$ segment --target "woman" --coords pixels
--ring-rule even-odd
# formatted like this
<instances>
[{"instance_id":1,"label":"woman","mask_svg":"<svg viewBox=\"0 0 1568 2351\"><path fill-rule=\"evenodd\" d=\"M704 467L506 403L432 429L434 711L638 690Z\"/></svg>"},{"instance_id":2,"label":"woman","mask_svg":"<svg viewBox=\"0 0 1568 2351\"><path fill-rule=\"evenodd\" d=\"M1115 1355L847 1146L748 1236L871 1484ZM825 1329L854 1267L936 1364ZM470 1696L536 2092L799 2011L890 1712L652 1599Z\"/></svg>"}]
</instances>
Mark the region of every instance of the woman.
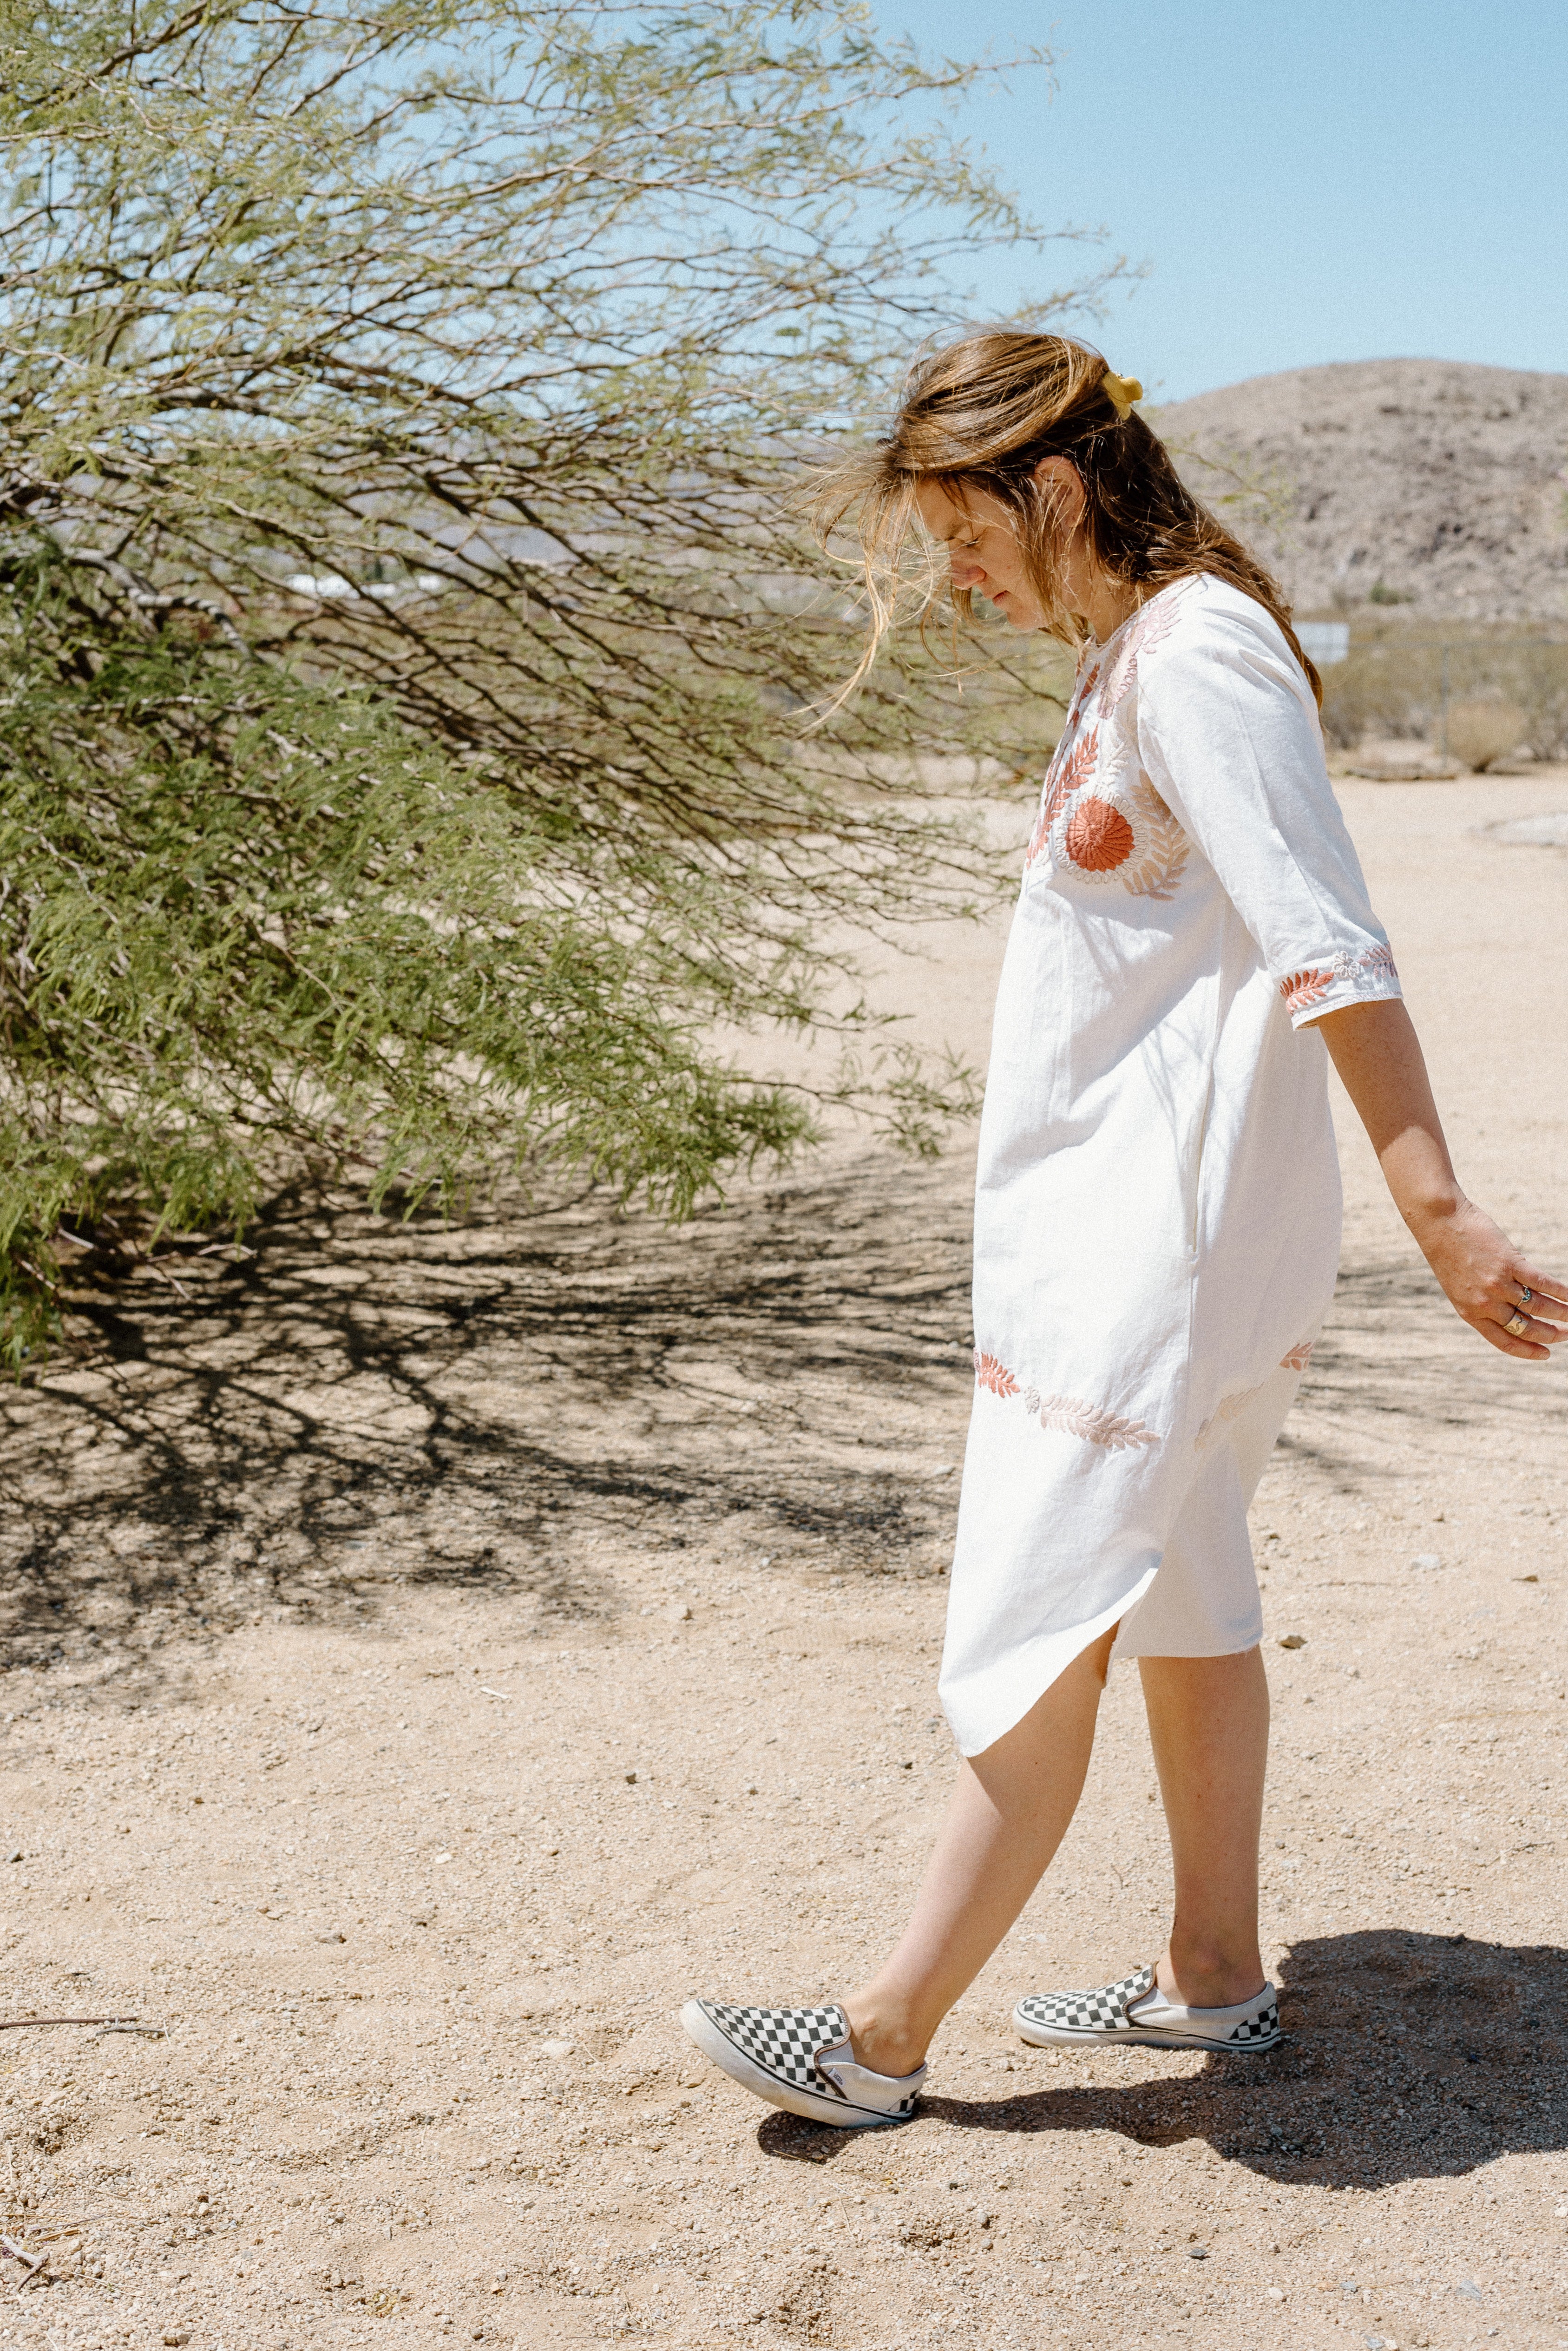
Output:
<instances>
[{"instance_id":1,"label":"woman","mask_svg":"<svg viewBox=\"0 0 1568 2351\"><path fill-rule=\"evenodd\" d=\"M836 488L826 519L856 510L877 642L892 623L915 521L948 552L948 591L962 615L981 593L1020 632L1042 630L1082 649L1074 698L1045 779L1001 978L978 1152L974 1292L977 1380L958 1520L940 1693L963 1756L957 1788L904 1935L872 1980L827 2006L776 2010L693 2000L682 2013L689 2036L731 2076L773 2104L834 2125L883 2125L911 2114L934 2030L1009 1930L1049 1864L1078 1803L1110 1658L1137 1656L1175 1862L1175 1920L1160 1959L1093 1991L1025 1996L1014 2019L1026 2042L1268 2051L1280 2030L1259 1947L1257 1876L1268 1724L1260 1604L1245 1514L1333 1296L1342 1206L1325 1075L1331 1056L1370 1135L1394 1197L1450 1301L1482 1339L1521 1360L1543 1361L1568 1324L1568 1283L1535 1271L1458 1186L1392 958L1328 780L1315 701L1320 690L1276 584L1190 496L1134 402L1141 390L1072 340L997 331L970 336L916 369L890 435Z\"/></svg>"}]
</instances>

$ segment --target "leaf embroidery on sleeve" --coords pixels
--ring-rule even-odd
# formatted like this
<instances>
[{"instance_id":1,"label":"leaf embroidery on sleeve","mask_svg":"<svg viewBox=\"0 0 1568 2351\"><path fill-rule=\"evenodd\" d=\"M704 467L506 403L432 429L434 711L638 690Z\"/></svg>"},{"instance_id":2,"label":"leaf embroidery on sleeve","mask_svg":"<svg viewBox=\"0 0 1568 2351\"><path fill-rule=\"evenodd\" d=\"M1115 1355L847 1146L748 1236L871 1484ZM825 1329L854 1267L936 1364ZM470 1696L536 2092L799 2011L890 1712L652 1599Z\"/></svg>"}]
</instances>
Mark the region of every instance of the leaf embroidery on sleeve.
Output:
<instances>
[{"instance_id":1,"label":"leaf embroidery on sleeve","mask_svg":"<svg viewBox=\"0 0 1568 2351\"><path fill-rule=\"evenodd\" d=\"M1386 944L1379 943L1354 954L1344 950L1335 955L1326 966L1301 969L1280 982L1280 991L1291 1013L1321 1001L1331 989L1343 984L1387 979L1397 987L1398 975L1392 950Z\"/></svg>"},{"instance_id":2,"label":"leaf embroidery on sleeve","mask_svg":"<svg viewBox=\"0 0 1568 2351\"><path fill-rule=\"evenodd\" d=\"M1280 1368L1287 1370L1304 1371L1312 1357L1315 1342L1312 1338L1293 1345L1281 1359Z\"/></svg>"},{"instance_id":3,"label":"leaf embroidery on sleeve","mask_svg":"<svg viewBox=\"0 0 1568 2351\"><path fill-rule=\"evenodd\" d=\"M1314 967L1299 971L1280 981L1280 991L1289 1011L1294 1012L1321 1000L1333 984L1334 975L1329 970Z\"/></svg>"}]
</instances>

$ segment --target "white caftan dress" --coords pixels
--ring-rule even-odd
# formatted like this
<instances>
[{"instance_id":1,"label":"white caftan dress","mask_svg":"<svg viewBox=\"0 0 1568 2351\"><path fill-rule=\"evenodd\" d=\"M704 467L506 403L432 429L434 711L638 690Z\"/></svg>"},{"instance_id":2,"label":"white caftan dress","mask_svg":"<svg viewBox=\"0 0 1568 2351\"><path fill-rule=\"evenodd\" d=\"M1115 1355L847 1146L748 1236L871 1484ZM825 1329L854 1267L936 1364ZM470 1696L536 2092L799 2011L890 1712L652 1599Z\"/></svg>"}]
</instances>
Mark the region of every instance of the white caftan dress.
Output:
<instances>
[{"instance_id":1,"label":"white caftan dress","mask_svg":"<svg viewBox=\"0 0 1568 2351\"><path fill-rule=\"evenodd\" d=\"M1012 1727L1084 1646L1119 1622L1115 1655L1219 1656L1252 1646L1262 1626L1245 1513L1333 1291L1342 1200L1322 1040L1310 1024L1327 1011L1401 990L1329 780L1312 695L1276 622L1256 601L1207 576L1166 588L1084 661L1065 729L1046 777L1000 981L979 1145L974 1279L977 1389L964 1471L940 1691L961 1751L977 1754Z\"/></svg>"}]
</instances>

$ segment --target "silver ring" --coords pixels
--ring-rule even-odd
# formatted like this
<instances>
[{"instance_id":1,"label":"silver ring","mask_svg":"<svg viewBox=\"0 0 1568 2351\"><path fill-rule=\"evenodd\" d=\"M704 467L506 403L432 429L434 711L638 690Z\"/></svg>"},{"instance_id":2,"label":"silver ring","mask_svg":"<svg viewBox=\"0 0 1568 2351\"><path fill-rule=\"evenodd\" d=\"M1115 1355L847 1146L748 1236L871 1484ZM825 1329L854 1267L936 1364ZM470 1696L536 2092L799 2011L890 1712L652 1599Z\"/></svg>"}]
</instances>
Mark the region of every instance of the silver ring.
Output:
<instances>
[{"instance_id":1,"label":"silver ring","mask_svg":"<svg viewBox=\"0 0 1568 2351\"><path fill-rule=\"evenodd\" d=\"M1521 1307L1529 1307L1534 1294L1531 1287L1521 1283L1521 1295L1519 1302Z\"/></svg>"},{"instance_id":2,"label":"silver ring","mask_svg":"<svg viewBox=\"0 0 1568 2351\"><path fill-rule=\"evenodd\" d=\"M1529 1326L1529 1317L1517 1311L1500 1326L1511 1335L1517 1337L1523 1335Z\"/></svg>"}]
</instances>

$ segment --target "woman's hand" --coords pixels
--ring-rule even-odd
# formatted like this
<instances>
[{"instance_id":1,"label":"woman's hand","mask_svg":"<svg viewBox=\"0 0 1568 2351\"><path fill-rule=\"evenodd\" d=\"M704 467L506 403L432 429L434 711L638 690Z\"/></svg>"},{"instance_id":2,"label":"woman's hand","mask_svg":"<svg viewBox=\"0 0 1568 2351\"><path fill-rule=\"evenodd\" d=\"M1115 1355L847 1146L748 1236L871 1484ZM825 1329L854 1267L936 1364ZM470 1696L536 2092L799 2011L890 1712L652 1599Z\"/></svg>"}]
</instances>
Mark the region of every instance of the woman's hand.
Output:
<instances>
[{"instance_id":1,"label":"woman's hand","mask_svg":"<svg viewBox=\"0 0 1568 2351\"><path fill-rule=\"evenodd\" d=\"M1377 1001L1327 1013L1316 1023L1377 1155L1392 1196L1457 1313L1491 1344L1520 1360L1547 1361L1550 1348L1568 1337L1568 1281L1530 1267L1491 1219L1463 1195L1453 1171L1416 1035L1402 1001ZM1523 1327L1512 1332L1506 1325L1522 1316Z\"/></svg>"},{"instance_id":2,"label":"woman's hand","mask_svg":"<svg viewBox=\"0 0 1568 2351\"><path fill-rule=\"evenodd\" d=\"M1500 1351L1525 1360L1545 1360L1551 1346L1568 1338L1568 1282L1530 1267L1490 1217L1462 1196L1453 1212L1427 1218L1411 1214L1406 1219L1437 1280L1459 1316ZM1521 1316L1525 1326L1515 1333L1506 1326Z\"/></svg>"}]
</instances>

